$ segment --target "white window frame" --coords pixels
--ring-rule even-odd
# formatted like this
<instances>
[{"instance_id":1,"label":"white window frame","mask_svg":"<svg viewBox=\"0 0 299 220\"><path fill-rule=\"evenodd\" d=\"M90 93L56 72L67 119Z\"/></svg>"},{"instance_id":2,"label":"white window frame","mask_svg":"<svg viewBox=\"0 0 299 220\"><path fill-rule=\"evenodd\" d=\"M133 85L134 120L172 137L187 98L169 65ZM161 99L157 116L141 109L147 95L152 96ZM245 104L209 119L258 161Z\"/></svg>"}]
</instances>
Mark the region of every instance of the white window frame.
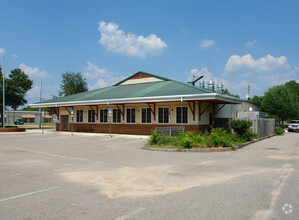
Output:
<instances>
[{"instance_id":1,"label":"white window frame","mask_svg":"<svg viewBox=\"0 0 299 220\"><path fill-rule=\"evenodd\" d=\"M175 121L176 119L176 124L188 124L189 110L190 109L186 106L177 106L176 109L176 116ZM186 108L187 110L186 114L187 113L186 117L187 116L186 120L187 118L187 120L188 121L184 122L184 117L182 116L184 116L183 112L183 108ZM181 116L180 114L181 119L180 117L181 122L178 122L178 108L181 108Z\"/></svg>"},{"instance_id":2,"label":"white window frame","mask_svg":"<svg viewBox=\"0 0 299 220\"><path fill-rule=\"evenodd\" d=\"M99 118L99 123L108 123L109 119L108 120L109 114L108 116L109 112L108 114L108 109L101 109L99 110L99 114L100 118L99 116L100 120ZM101 111L103 111L103 117L103 121L101 121ZM106 111L106 122L104 119L105 119L104 115L105 116L104 112Z\"/></svg>"},{"instance_id":3,"label":"white window frame","mask_svg":"<svg viewBox=\"0 0 299 220\"><path fill-rule=\"evenodd\" d=\"M83 123L84 121L84 110L80 109L79 109L77 110L76 111L76 123ZM78 121L78 111L82 111L82 121Z\"/></svg>"},{"instance_id":4,"label":"white window frame","mask_svg":"<svg viewBox=\"0 0 299 220\"><path fill-rule=\"evenodd\" d=\"M96 116L95 118L96 114L95 115L96 111L91 109L90 110L89 108L88 113L88 123L95 123L96 121ZM91 114L91 121L89 119L90 119L89 115L90 117L90 112L91 112L92 116ZM94 111L94 114L92 114L93 113ZM93 120L94 118L94 122Z\"/></svg>"},{"instance_id":5,"label":"white window frame","mask_svg":"<svg viewBox=\"0 0 299 220\"><path fill-rule=\"evenodd\" d=\"M114 124L121 123L122 122L121 115L121 110L117 108L113 108L115 109L112 109L112 123L116 123ZM120 121L118 122L119 121L114 122L113 119L114 121L114 110L116 110L116 112L119 112L119 117ZM118 119L117 115L118 116L117 114L116 114L116 119Z\"/></svg>"},{"instance_id":6,"label":"white window frame","mask_svg":"<svg viewBox=\"0 0 299 220\"><path fill-rule=\"evenodd\" d=\"M170 122L170 107L163 107L158 107L158 124L169 124ZM163 110L163 122L160 122L159 111L160 108L162 108ZM165 114L164 116L165 112L164 109L166 109L167 108L168 110L168 122L165 122Z\"/></svg>"},{"instance_id":7,"label":"white window frame","mask_svg":"<svg viewBox=\"0 0 299 220\"><path fill-rule=\"evenodd\" d=\"M142 109L141 107L141 123L144 124L151 124L152 122L152 114L151 109L147 107L143 107ZM143 112L143 109L146 109L146 115L145 119L146 117L146 122L143 122L143 114L142 116ZM150 115L150 122L148 122L147 118L148 120L148 112ZM148 111L149 109L149 113Z\"/></svg>"},{"instance_id":8,"label":"white window frame","mask_svg":"<svg viewBox=\"0 0 299 220\"><path fill-rule=\"evenodd\" d=\"M126 111L126 123L129 124L135 124L136 122L136 109L134 108L127 108ZM128 115L128 109L130 111L134 110L134 121L132 122L133 117L131 115L133 115L131 111L130 115L131 116L129 120Z\"/></svg>"}]
</instances>

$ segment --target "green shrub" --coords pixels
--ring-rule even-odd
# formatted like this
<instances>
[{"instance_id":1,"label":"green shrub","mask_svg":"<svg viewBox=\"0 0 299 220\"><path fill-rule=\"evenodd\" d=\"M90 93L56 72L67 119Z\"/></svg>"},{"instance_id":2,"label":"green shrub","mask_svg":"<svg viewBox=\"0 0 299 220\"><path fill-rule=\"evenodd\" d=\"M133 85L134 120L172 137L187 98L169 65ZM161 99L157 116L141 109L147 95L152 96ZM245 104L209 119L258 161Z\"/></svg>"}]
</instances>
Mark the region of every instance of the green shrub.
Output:
<instances>
[{"instance_id":1,"label":"green shrub","mask_svg":"<svg viewBox=\"0 0 299 220\"><path fill-rule=\"evenodd\" d=\"M245 136L244 135L252 125L252 122L249 122L245 120L232 120L230 123L230 127L241 137Z\"/></svg>"},{"instance_id":2,"label":"green shrub","mask_svg":"<svg viewBox=\"0 0 299 220\"><path fill-rule=\"evenodd\" d=\"M275 127L275 133L280 135L284 133L284 129L280 127Z\"/></svg>"},{"instance_id":3,"label":"green shrub","mask_svg":"<svg viewBox=\"0 0 299 220\"><path fill-rule=\"evenodd\" d=\"M205 129L205 133L204 131L203 136L208 137L210 134L207 129L206 131Z\"/></svg>"},{"instance_id":4,"label":"green shrub","mask_svg":"<svg viewBox=\"0 0 299 220\"><path fill-rule=\"evenodd\" d=\"M148 142L149 145L158 145L161 135L156 131L151 130L153 131L152 132Z\"/></svg>"},{"instance_id":5,"label":"green shrub","mask_svg":"<svg viewBox=\"0 0 299 220\"><path fill-rule=\"evenodd\" d=\"M245 142L241 140L238 135L228 133L225 129L221 128L212 128L210 135L207 131L200 135L195 132L188 131L184 133L180 132L178 136L174 137L170 137L169 135L165 134L160 134L156 131L153 130L148 142L149 145L164 146L168 145L183 149L187 148L200 147L219 147L217 146L228 147L238 145ZM251 137L255 135L250 131L246 133L245 138L248 139L247 136Z\"/></svg>"},{"instance_id":6,"label":"green shrub","mask_svg":"<svg viewBox=\"0 0 299 220\"><path fill-rule=\"evenodd\" d=\"M207 144L209 147L216 146L221 146L226 147L231 146L231 139L232 139L225 129L221 128L213 128L211 131L210 135L207 140Z\"/></svg>"},{"instance_id":7,"label":"green shrub","mask_svg":"<svg viewBox=\"0 0 299 220\"><path fill-rule=\"evenodd\" d=\"M161 135L160 136L158 140L158 144L159 146L162 145L166 145L170 144L172 139L168 134L164 133Z\"/></svg>"},{"instance_id":8,"label":"green shrub","mask_svg":"<svg viewBox=\"0 0 299 220\"><path fill-rule=\"evenodd\" d=\"M258 138L258 135L249 129L248 129L242 137L245 141L250 141L254 139L254 138Z\"/></svg>"},{"instance_id":9,"label":"green shrub","mask_svg":"<svg viewBox=\"0 0 299 220\"><path fill-rule=\"evenodd\" d=\"M288 124L284 124L283 123L282 128L286 129L284 128L288 128Z\"/></svg>"}]
</instances>

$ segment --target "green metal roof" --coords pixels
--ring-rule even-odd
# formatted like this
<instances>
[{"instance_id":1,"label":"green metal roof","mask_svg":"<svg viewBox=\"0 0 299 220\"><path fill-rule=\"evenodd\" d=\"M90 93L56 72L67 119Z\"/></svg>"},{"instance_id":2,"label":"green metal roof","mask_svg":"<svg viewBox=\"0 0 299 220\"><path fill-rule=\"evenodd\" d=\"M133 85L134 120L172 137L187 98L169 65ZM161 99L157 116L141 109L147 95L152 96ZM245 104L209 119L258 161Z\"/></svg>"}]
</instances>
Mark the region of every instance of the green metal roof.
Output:
<instances>
[{"instance_id":1,"label":"green metal roof","mask_svg":"<svg viewBox=\"0 0 299 220\"><path fill-rule=\"evenodd\" d=\"M46 107L52 104L67 103L84 102L89 103L89 101L93 102L97 100L106 101L120 99L126 102L127 99L130 100L134 99L143 100L142 97L146 98L150 97L152 98L159 99L159 97L176 96L200 95L215 94L216 92L211 90L198 87L194 86L184 83L151 74L143 72L139 72L112 86L95 90L85 92L67 96L53 99L40 102L32 105L42 106L44 103ZM124 82L139 73L148 74L149 76L161 79L162 81L151 82L134 84L125 84L121 85L122 82ZM219 94L221 99L235 101L239 99L233 97L229 97L225 95Z\"/></svg>"},{"instance_id":2,"label":"green metal roof","mask_svg":"<svg viewBox=\"0 0 299 220\"><path fill-rule=\"evenodd\" d=\"M178 95L195 94L212 93L213 91L189 85L171 80L167 81L155 82L147 83L133 84L113 86L81 93L76 94L59 98L48 100L39 103L49 103L79 101L95 100L112 99L125 98L146 97L159 96Z\"/></svg>"}]
</instances>

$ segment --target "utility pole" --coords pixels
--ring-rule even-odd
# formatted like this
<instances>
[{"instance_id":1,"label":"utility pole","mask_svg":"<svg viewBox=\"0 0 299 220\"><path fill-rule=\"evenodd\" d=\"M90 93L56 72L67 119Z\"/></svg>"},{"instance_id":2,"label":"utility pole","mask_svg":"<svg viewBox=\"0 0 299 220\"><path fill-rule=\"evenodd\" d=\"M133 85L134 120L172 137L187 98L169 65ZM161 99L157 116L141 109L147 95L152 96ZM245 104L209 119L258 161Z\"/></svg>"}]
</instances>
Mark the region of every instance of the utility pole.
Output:
<instances>
[{"instance_id":1,"label":"utility pole","mask_svg":"<svg viewBox=\"0 0 299 220\"><path fill-rule=\"evenodd\" d=\"M3 90L3 113L2 118L3 124L3 128L5 128L5 56L3 53L3 88L2 86Z\"/></svg>"},{"instance_id":2,"label":"utility pole","mask_svg":"<svg viewBox=\"0 0 299 220\"><path fill-rule=\"evenodd\" d=\"M39 108L39 128L41 128L41 123L42 117L41 112L41 108ZM42 100L42 80L40 80L40 103Z\"/></svg>"}]
</instances>

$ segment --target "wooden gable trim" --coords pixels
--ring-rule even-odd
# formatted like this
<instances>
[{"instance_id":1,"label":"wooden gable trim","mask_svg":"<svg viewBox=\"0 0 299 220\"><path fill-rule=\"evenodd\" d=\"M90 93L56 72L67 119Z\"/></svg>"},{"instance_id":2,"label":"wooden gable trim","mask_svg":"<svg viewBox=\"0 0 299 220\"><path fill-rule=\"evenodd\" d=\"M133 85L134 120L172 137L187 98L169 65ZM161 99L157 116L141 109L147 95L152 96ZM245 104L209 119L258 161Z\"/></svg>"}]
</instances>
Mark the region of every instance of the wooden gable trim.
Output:
<instances>
[{"instance_id":1,"label":"wooden gable trim","mask_svg":"<svg viewBox=\"0 0 299 220\"><path fill-rule=\"evenodd\" d=\"M210 104L202 111L203 112L199 111L199 120L201 120L201 115L210 107L212 103L208 103ZM199 104L201 104L200 101ZM200 107L200 109L201 109L201 108Z\"/></svg>"},{"instance_id":2,"label":"wooden gable trim","mask_svg":"<svg viewBox=\"0 0 299 220\"><path fill-rule=\"evenodd\" d=\"M69 115L71 115L71 112L67 107L63 107L68 111ZM73 106L71 106L71 111L73 109Z\"/></svg>"},{"instance_id":3,"label":"wooden gable trim","mask_svg":"<svg viewBox=\"0 0 299 220\"><path fill-rule=\"evenodd\" d=\"M155 103L147 103L147 104L151 111L154 117L154 122L156 119L156 107ZM150 104L153 104L153 108L152 108Z\"/></svg>"},{"instance_id":4,"label":"wooden gable trim","mask_svg":"<svg viewBox=\"0 0 299 220\"><path fill-rule=\"evenodd\" d=\"M188 101L188 104L192 113L193 117L193 121L195 121L195 102L193 101ZM192 108L191 104L192 102L193 106Z\"/></svg>"},{"instance_id":5,"label":"wooden gable trim","mask_svg":"<svg viewBox=\"0 0 299 220\"><path fill-rule=\"evenodd\" d=\"M223 108L226 104L223 104L215 113L215 115Z\"/></svg>"},{"instance_id":6,"label":"wooden gable trim","mask_svg":"<svg viewBox=\"0 0 299 220\"><path fill-rule=\"evenodd\" d=\"M98 105L90 105L88 106L92 109L90 110L94 110L95 112L97 122L98 120ZM93 106L97 108L95 109L91 108L94 107Z\"/></svg>"},{"instance_id":7,"label":"wooden gable trim","mask_svg":"<svg viewBox=\"0 0 299 220\"><path fill-rule=\"evenodd\" d=\"M116 104L117 108L120 110L122 117L123 115L123 120L125 120L124 115L124 107L125 109L124 104ZM118 106L122 106L122 110L120 107Z\"/></svg>"},{"instance_id":8,"label":"wooden gable trim","mask_svg":"<svg viewBox=\"0 0 299 220\"><path fill-rule=\"evenodd\" d=\"M59 108L58 107L56 108L49 108L53 110L56 115L58 120L59 120Z\"/></svg>"},{"instance_id":9,"label":"wooden gable trim","mask_svg":"<svg viewBox=\"0 0 299 220\"><path fill-rule=\"evenodd\" d=\"M139 79L153 77L151 76L143 73L139 73L135 75L128 79L128 80L133 79Z\"/></svg>"}]
</instances>

